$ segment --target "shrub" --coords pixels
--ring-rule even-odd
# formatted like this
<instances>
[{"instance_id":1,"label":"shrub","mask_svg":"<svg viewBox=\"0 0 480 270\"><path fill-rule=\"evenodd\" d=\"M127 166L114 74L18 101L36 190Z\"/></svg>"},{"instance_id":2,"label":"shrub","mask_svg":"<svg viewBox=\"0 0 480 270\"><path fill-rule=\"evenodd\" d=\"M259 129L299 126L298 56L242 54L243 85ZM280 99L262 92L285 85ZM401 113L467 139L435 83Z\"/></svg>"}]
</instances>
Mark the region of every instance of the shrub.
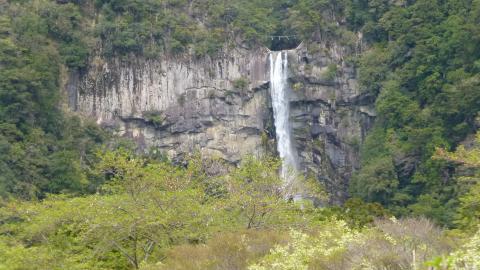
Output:
<instances>
[{"instance_id":1,"label":"shrub","mask_svg":"<svg viewBox=\"0 0 480 270\"><path fill-rule=\"evenodd\" d=\"M424 262L448 251L451 247L444 236L442 230L425 218L411 218L402 220L393 219L389 220L382 219L375 222L376 226L362 231L350 229L344 221L334 219L318 224L315 231L309 233L293 230L291 232L291 239L287 245L278 245L267 255L257 262L250 265L249 270L273 269L277 270L288 269L330 269L334 270L351 269L420 269Z\"/></svg>"},{"instance_id":2,"label":"shrub","mask_svg":"<svg viewBox=\"0 0 480 270\"><path fill-rule=\"evenodd\" d=\"M428 264L436 269L456 269L473 270L480 269L480 229L464 244L458 249L456 251L445 257L440 257L430 262Z\"/></svg>"},{"instance_id":3,"label":"shrub","mask_svg":"<svg viewBox=\"0 0 480 270\"><path fill-rule=\"evenodd\" d=\"M408 218L398 220L394 218L390 219L380 219L376 221L374 229L366 230L362 236L364 241L353 243L346 254L348 262L347 269L354 269L355 266L362 266L368 269L420 269L425 262L441 254L450 250L451 246L441 229L425 218Z\"/></svg>"},{"instance_id":4,"label":"shrub","mask_svg":"<svg viewBox=\"0 0 480 270\"><path fill-rule=\"evenodd\" d=\"M332 63L328 65L327 68L322 75L323 75L326 80L333 81L337 75L338 69L337 65L333 63Z\"/></svg>"},{"instance_id":5,"label":"shrub","mask_svg":"<svg viewBox=\"0 0 480 270\"><path fill-rule=\"evenodd\" d=\"M165 121L165 116L161 113L163 112L155 111L147 111L143 113L145 120L151 123L157 128L163 125Z\"/></svg>"},{"instance_id":6,"label":"shrub","mask_svg":"<svg viewBox=\"0 0 480 270\"><path fill-rule=\"evenodd\" d=\"M233 86L235 90L246 90L249 84L249 82L246 78L242 77L242 78L237 79L232 82Z\"/></svg>"},{"instance_id":7,"label":"shrub","mask_svg":"<svg viewBox=\"0 0 480 270\"><path fill-rule=\"evenodd\" d=\"M219 233L213 237L204 244L192 245L183 245L175 247L167 252L165 261L160 265L152 264L141 269L144 270L163 269L173 270L216 269L220 270L239 269L245 269L250 261L256 260L267 254L273 245L284 244L289 237L287 233L281 231L259 230L249 230L245 231Z\"/></svg>"},{"instance_id":8,"label":"shrub","mask_svg":"<svg viewBox=\"0 0 480 270\"><path fill-rule=\"evenodd\" d=\"M302 89L304 86L304 84L300 82L298 82L294 84L293 85L292 87L294 91L298 91Z\"/></svg>"},{"instance_id":9,"label":"shrub","mask_svg":"<svg viewBox=\"0 0 480 270\"><path fill-rule=\"evenodd\" d=\"M336 269L343 264L342 254L347 250L347 245L358 240L359 232L349 229L345 222L338 220L333 220L324 223L314 233L310 234L294 230L290 232L291 241L286 245L277 245L271 252L258 262L249 266L249 270L262 270L273 269L277 270L298 269L308 269L312 266L312 269ZM322 268L327 266L332 268Z\"/></svg>"}]
</instances>

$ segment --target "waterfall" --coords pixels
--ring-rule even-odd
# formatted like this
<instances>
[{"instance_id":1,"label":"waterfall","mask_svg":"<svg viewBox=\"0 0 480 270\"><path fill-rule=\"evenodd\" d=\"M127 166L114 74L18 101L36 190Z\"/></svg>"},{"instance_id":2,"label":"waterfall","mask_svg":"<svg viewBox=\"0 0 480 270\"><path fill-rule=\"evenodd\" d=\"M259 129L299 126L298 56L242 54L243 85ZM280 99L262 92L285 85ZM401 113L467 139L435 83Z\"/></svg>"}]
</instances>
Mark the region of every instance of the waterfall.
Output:
<instances>
[{"instance_id":1,"label":"waterfall","mask_svg":"<svg viewBox=\"0 0 480 270\"><path fill-rule=\"evenodd\" d=\"M270 91L272 102L277 143L277 149L282 160L281 175L284 180L285 187L288 188L292 186L295 175L294 175L298 167L297 165L296 152L292 144L291 131L289 117L290 108L288 94L288 85L287 81L288 75L288 56L286 51L280 51L278 52L271 52L269 56L270 60Z\"/></svg>"}]
</instances>

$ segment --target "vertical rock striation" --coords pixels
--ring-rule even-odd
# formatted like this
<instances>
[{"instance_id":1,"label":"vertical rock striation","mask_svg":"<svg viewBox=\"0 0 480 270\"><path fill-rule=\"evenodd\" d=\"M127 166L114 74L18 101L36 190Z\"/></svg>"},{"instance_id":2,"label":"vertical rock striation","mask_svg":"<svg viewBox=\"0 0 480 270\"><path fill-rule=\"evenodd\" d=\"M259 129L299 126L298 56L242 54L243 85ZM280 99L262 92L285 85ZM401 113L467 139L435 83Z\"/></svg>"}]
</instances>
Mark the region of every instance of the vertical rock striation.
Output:
<instances>
[{"instance_id":1,"label":"vertical rock striation","mask_svg":"<svg viewBox=\"0 0 480 270\"><path fill-rule=\"evenodd\" d=\"M375 115L373 108L373 98L359 92L357 85L356 72L352 65L347 62L348 58L352 53L346 48L333 42L329 43L310 44L308 50L306 46L301 46L293 53L289 52L289 59L291 74L290 81L294 90L294 96L291 101L291 118L295 141L299 155L300 166L305 174L314 176L325 184L333 203L341 203L347 196L348 182L352 174L359 166L359 145L364 140L367 131L372 125Z\"/></svg>"},{"instance_id":2,"label":"vertical rock striation","mask_svg":"<svg viewBox=\"0 0 480 270\"><path fill-rule=\"evenodd\" d=\"M72 74L66 88L71 109L89 117L95 118L99 124L112 129L119 134L133 138L141 148L155 147L172 158L180 158L185 154L198 150L205 155L222 158L235 164L246 154L260 155L269 149L275 151L272 147L267 147L276 137L273 125L273 113L272 102L268 93L270 76L268 49L252 51L234 49L214 58L208 57L200 59L167 56L150 60L133 57L127 60L94 58L87 69L81 74ZM346 196L348 181L352 173L358 166L358 147L374 118L371 98L358 92L354 68L345 61L350 54L347 49L333 42L320 42L288 51L289 73L288 82L293 93L290 97L290 123L294 150L298 155L298 167L304 173L314 176L324 183L332 195L332 202L341 202Z\"/></svg>"},{"instance_id":3,"label":"vertical rock striation","mask_svg":"<svg viewBox=\"0 0 480 270\"><path fill-rule=\"evenodd\" d=\"M207 57L202 59L165 57L153 60L134 58L124 61L113 59L105 61L99 57L92 61L85 74L73 74L67 88L69 92L70 107L83 114L96 119L100 125L114 129L118 134L132 137L142 147L156 147L173 158L198 150L207 155L214 156L236 163L246 154L260 154L262 150L260 137L270 113L267 106L268 72L267 49L256 52L233 50L223 56L214 59Z\"/></svg>"}]
</instances>

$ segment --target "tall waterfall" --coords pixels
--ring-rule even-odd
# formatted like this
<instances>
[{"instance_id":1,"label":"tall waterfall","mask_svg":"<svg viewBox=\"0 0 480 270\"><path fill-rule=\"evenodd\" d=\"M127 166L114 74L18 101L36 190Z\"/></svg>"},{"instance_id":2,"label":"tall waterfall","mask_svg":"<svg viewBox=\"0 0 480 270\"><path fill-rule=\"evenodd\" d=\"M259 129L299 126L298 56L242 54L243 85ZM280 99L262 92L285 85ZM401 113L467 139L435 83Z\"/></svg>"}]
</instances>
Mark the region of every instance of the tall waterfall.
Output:
<instances>
[{"instance_id":1,"label":"tall waterfall","mask_svg":"<svg viewBox=\"0 0 480 270\"><path fill-rule=\"evenodd\" d=\"M296 151L292 144L290 123L289 120L289 114L290 110L288 94L288 85L287 81L288 75L288 56L286 51L281 51L277 52L271 52L269 56L270 60L270 91L272 102L277 143L277 148L282 162L281 175L284 180L285 188L293 185L294 174L297 169Z\"/></svg>"}]
</instances>

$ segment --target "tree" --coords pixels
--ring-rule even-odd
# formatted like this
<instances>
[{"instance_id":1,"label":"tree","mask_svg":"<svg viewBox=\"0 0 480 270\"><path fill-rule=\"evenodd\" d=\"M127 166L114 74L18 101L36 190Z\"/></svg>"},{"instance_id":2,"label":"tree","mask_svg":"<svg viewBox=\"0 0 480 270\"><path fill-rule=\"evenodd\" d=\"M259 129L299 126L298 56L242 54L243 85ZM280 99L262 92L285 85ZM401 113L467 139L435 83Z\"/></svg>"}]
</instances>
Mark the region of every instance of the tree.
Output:
<instances>
[{"instance_id":1,"label":"tree","mask_svg":"<svg viewBox=\"0 0 480 270\"><path fill-rule=\"evenodd\" d=\"M231 207L238 215L238 223L243 224L248 229L264 227L273 219L280 218L275 214L282 211L286 204L281 187L282 181L278 173L280 162L272 158L267 158L260 160L250 157L246 157L242 162L239 168L235 170L225 177L224 181L228 191L228 197L225 202L227 207Z\"/></svg>"},{"instance_id":2,"label":"tree","mask_svg":"<svg viewBox=\"0 0 480 270\"><path fill-rule=\"evenodd\" d=\"M154 249L185 241L199 241L208 232L207 228L210 218L208 205L202 203L204 197L203 188L195 177L196 166L192 165L185 169L176 167L164 162L148 162L122 149L115 152L106 151L96 169L110 179L105 188L105 192L110 195L99 200L96 209L95 219L90 220L90 229L88 237L99 243L100 249L119 251L135 269L139 268L141 262L147 262Z\"/></svg>"},{"instance_id":3,"label":"tree","mask_svg":"<svg viewBox=\"0 0 480 270\"><path fill-rule=\"evenodd\" d=\"M53 250L52 256L58 256L58 265L67 264L66 260L75 265L95 266L99 269L137 269L152 258L158 260L163 249L175 244L186 243L197 243L204 240L211 230L218 227L213 223L222 223L217 219L212 206L205 197L204 190L197 173L197 166L191 165L186 168L171 165L167 162L158 162L141 158L125 150L100 152L96 172L107 179L98 194L72 198L65 196L51 196L40 203L12 201L1 209L0 220L10 226L3 226L16 241L15 246L26 253L35 252L44 252L49 249ZM49 261L54 258L48 257L49 269L54 269L57 264Z\"/></svg>"},{"instance_id":4,"label":"tree","mask_svg":"<svg viewBox=\"0 0 480 270\"><path fill-rule=\"evenodd\" d=\"M480 224L480 206L478 202L480 199L480 132L477 132L475 144L472 148L467 150L462 144L453 152L449 152L441 148L437 148L436 155L436 159L445 159L463 167L465 169L469 169L464 176L459 176L459 181L468 187L468 191L460 197L460 203L459 212L456 221L457 224L462 228L470 230L478 230L477 225Z\"/></svg>"}]
</instances>

